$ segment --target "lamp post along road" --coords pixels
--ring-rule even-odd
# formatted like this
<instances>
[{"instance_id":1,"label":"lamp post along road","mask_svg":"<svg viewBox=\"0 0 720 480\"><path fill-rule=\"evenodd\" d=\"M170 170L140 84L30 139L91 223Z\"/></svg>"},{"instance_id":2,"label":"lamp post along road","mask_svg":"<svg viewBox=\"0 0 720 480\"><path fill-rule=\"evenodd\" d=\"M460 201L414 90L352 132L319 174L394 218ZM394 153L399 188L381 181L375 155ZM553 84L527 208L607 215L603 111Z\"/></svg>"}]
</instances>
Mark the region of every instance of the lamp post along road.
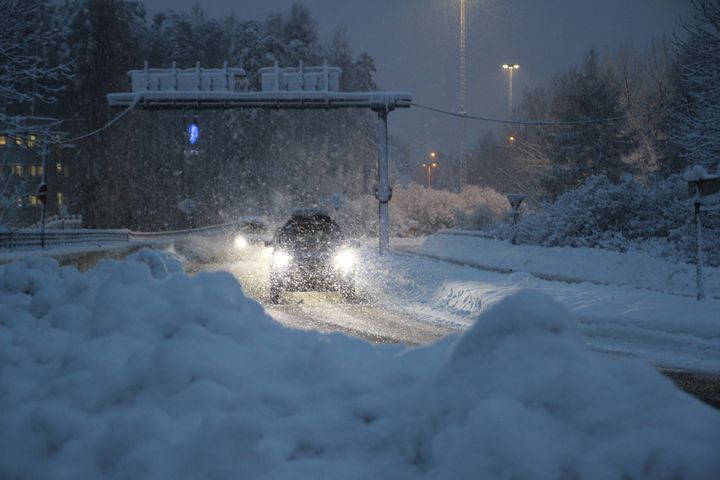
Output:
<instances>
[{"instance_id":1,"label":"lamp post along road","mask_svg":"<svg viewBox=\"0 0 720 480\"><path fill-rule=\"evenodd\" d=\"M466 150L467 150L467 119L465 118L466 112L466 0L460 0L460 30L459 34L460 38L459 81L459 104L460 114L464 117L461 119L460 140L460 145L461 149L460 156L458 185L460 190L465 186L467 179Z\"/></svg>"},{"instance_id":2,"label":"lamp post along road","mask_svg":"<svg viewBox=\"0 0 720 480\"><path fill-rule=\"evenodd\" d=\"M512 104L513 84L513 74L515 70L519 69L519 64L503 64L502 68L508 71L509 77L509 87L508 91L509 93L508 98L509 96L508 103L508 119L512 119L512 108L513 102Z\"/></svg>"},{"instance_id":3,"label":"lamp post along road","mask_svg":"<svg viewBox=\"0 0 720 480\"><path fill-rule=\"evenodd\" d=\"M422 167L427 169L427 183L428 189L433 188L431 187L432 177L432 169L439 167L438 163L434 161L437 157L437 152L431 152L430 157L431 161L427 163L422 163Z\"/></svg>"}]
</instances>

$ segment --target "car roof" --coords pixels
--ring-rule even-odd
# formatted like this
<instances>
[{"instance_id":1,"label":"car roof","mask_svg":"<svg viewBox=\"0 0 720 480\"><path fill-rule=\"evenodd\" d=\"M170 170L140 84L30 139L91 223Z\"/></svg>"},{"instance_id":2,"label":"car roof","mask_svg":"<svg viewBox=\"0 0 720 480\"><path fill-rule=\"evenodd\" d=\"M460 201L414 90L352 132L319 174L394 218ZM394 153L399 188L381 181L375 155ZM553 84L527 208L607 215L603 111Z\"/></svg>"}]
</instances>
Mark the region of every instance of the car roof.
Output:
<instances>
[{"instance_id":1,"label":"car roof","mask_svg":"<svg viewBox=\"0 0 720 480\"><path fill-rule=\"evenodd\" d=\"M298 209L294 211L291 216L291 220L296 221L321 221L328 222L332 221L330 215L326 210L315 208L308 208L304 209Z\"/></svg>"}]
</instances>

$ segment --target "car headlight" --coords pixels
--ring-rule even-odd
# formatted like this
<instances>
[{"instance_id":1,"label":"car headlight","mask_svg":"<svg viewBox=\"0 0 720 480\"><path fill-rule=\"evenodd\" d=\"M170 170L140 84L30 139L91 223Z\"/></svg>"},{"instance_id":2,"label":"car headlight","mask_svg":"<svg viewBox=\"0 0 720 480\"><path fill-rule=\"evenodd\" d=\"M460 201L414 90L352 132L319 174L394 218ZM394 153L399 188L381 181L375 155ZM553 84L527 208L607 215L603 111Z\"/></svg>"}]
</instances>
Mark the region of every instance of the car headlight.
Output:
<instances>
[{"instance_id":1,"label":"car headlight","mask_svg":"<svg viewBox=\"0 0 720 480\"><path fill-rule=\"evenodd\" d=\"M273 254L273 265L280 268L285 267L291 262L292 258L293 257L285 252L281 251L275 251Z\"/></svg>"},{"instance_id":2,"label":"car headlight","mask_svg":"<svg viewBox=\"0 0 720 480\"><path fill-rule=\"evenodd\" d=\"M335 255L333 259L333 264L336 269L343 270L351 270L355 263L355 255L352 251L348 250L342 250Z\"/></svg>"},{"instance_id":3,"label":"car headlight","mask_svg":"<svg viewBox=\"0 0 720 480\"><path fill-rule=\"evenodd\" d=\"M240 235L239 235L235 237L234 244L235 248L239 250L243 250L247 248L249 244L247 240L244 236Z\"/></svg>"}]
</instances>

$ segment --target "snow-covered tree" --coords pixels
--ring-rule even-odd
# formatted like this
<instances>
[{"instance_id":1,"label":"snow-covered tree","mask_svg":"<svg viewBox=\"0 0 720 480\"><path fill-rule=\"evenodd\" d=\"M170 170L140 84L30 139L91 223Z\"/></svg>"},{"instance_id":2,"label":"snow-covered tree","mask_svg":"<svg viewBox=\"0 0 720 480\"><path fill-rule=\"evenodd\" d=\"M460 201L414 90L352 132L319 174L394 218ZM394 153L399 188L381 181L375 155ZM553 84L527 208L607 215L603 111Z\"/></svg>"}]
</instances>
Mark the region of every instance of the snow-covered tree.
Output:
<instances>
[{"instance_id":1,"label":"snow-covered tree","mask_svg":"<svg viewBox=\"0 0 720 480\"><path fill-rule=\"evenodd\" d=\"M591 123L579 123L574 125L558 127L553 133L551 139L551 158L553 163L552 190L559 192L569 185L576 185L589 176L597 174L605 174L618 180L628 167L623 164L623 158L632 148L631 135L627 127L627 121L620 120L611 122ZM620 103L620 90L611 71L599 65L596 53L592 50L586 57L581 71L573 69L556 79L554 96L551 106L551 114L554 119L565 122L583 122L608 118L621 117L625 114Z\"/></svg>"},{"instance_id":2,"label":"snow-covered tree","mask_svg":"<svg viewBox=\"0 0 720 480\"><path fill-rule=\"evenodd\" d=\"M0 123L5 128L18 127L15 115L28 115L35 103L49 104L56 101L58 92L62 89L62 82L71 77L70 64L53 61L53 46L57 44L58 32L55 26L53 16L54 11L49 2L45 0L0 0L0 78Z\"/></svg>"},{"instance_id":3,"label":"snow-covered tree","mask_svg":"<svg viewBox=\"0 0 720 480\"><path fill-rule=\"evenodd\" d=\"M680 59L681 81L686 104L678 109L678 118L680 127L675 138L682 148L682 154L688 165L694 164L715 170L720 158L720 2L716 0L692 0L693 12L689 19L681 22L682 33L674 37Z\"/></svg>"},{"instance_id":4,"label":"snow-covered tree","mask_svg":"<svg viewBox=\"0 0 720 480\"><path fill-rule=\"evenodd\" d=\"M678 171L678 161L677 146L672 140L670 133L673 129L672 109L668 108L676 101L680 91L678 66L672 43L667 39L660 39L652 42L648 48L642 51L625 48L620 49L611 61L616 72L621 91L620 103L628 116L628 123L633 135L633 148L624 159L637 174L673 173Z\"/></svg>"}]
</instances>

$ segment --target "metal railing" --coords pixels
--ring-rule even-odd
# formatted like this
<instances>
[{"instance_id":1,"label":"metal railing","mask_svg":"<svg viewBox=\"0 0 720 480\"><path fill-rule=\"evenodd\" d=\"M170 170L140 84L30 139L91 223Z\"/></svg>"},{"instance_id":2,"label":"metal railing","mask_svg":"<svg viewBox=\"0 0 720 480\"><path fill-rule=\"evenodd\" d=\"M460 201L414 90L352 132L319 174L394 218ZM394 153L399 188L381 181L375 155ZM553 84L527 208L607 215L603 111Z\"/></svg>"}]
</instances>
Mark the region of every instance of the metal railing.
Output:
<instances>
[{"instance_id":1,"label":"metal railing","mask_svg":"<svg viewBox=\"0 0 720 480\"><path fill-rule=\"evenodd\" d=\"M0 249L11 249L62 245L101 242L125 242L129 241L129 230L89 230L81 229L79 230L71 230L49 231L42 233L38 231L14 231L4 232L0 231Z\"/></svg>"},{"instance_id":2,"label":"metal railing","mask_svg":"<svg viewBox=\"0 0 720 480\"><path fill-rule=\"evenodd\" d=\"M100 243L101 242L120 242L158 240L197 234L213 234L243 226L243 221L211 226L181 230L158 232L134 232L126 229L104 230L82 229L47 230L43 233L37 230L0 231L0 250L5 249L40 248L51 246Z\"/></svg>"}]
</instances>

